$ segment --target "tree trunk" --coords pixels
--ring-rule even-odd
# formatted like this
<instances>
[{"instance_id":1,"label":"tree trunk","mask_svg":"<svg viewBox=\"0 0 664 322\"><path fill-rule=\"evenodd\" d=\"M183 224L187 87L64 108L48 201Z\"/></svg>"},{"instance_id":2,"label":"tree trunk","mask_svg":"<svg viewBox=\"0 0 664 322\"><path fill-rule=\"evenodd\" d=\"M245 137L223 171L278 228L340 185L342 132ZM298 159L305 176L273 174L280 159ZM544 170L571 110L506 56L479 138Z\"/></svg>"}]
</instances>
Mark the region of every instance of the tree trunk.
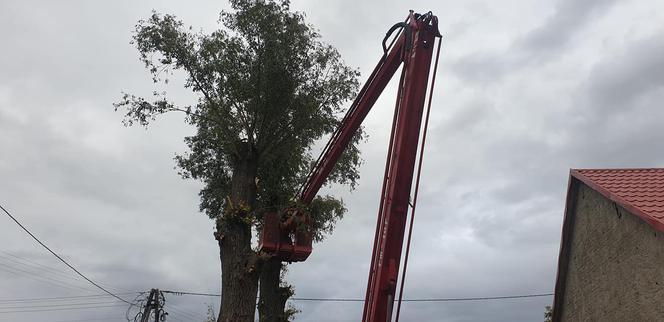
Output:
<instances>
[{"instance_id":1,"label":"tree trunk","mask_svg":"<svg viewBox=\"0 0 664 322\"><path fill-rule=\"evenodd\" d=\"M282 287L280 284L280 278L282 266L280 261L275 258L271 258L263 264L260 276L260 298L258 307L260 319L260 322L287 322L290 314L285 311L288 298L292 295L292 291L290 287Z\"/></svg>"},{"instance_id":2,"label":"tree trunk","mask_svg":"<svg viewBox=\"0 0 664 322\"><path fill-rule=\"evenodd\" d=\"M251 247L251 224L244 220L247 214L247 210L251 210L255 204L256 190L255 180L257 168L256 161L251 152L245 149L234 165L231 183L230 201L224 212L217 221L217 231L215 235L219 243L222 274L222 292L220 310L217 322L254 322L258 284L258 257Z\"/></svg>"}]
</instances>

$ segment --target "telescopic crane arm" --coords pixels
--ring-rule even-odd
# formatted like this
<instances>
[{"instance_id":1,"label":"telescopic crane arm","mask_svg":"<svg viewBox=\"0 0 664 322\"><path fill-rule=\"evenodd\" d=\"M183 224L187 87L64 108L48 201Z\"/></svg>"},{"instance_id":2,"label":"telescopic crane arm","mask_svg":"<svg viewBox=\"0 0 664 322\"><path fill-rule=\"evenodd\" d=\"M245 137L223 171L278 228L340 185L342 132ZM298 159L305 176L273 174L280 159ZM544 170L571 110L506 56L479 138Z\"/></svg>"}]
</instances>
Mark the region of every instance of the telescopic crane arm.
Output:
<instances>
[{"instance_id":1,"label":"telescopic crane arm","mask_svg":"<svg viewBox=\"0 0 664 322\"><path fill-rule=\"evenodd\" d=\"M411 11L406 21L394 25L388 32L383 41L384 54L348 111L341 124L326 146L301 191L300 200L305 204L310 204L330 174L336 163L380 95L399 67L403 64L388 153L368 282L363 318L365 322L390 321L395 294L410 200L411 189L420 136L420 131L435 39L439 37L437 17L430 13L418 14ZM284 261L304 261L311 252L311 234L305 229L296 229L294 220L307 224L307 216L296 211L283 223L278 213L266 214L261 239L261 250L275 255ZM395 30L401 30L390 49L385 43Z\"/></svg>"}]
</instances>

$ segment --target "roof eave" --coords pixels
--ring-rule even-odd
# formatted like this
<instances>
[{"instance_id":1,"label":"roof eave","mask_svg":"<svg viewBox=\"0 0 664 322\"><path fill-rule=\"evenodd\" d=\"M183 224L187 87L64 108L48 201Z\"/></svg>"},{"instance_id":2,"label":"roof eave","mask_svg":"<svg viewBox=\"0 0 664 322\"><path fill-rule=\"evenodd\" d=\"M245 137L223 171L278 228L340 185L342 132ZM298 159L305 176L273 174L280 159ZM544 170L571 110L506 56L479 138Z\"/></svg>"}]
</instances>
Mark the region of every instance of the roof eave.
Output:
<instances>
[{"instance_id":1,"label":"roof eave","mask_svg":"<svg viewBox=\"0 0 664 322\"><path fill-rule=\"evenodd\" d=\"M570 169L570 175L579 180L601 194L608 199L614 202L626 210L635 215L657 230L664 233L664 223L656 220L650 215L646 213L642 210L634 206L621 197L611 192L605 188L595 183L590 179L582 174L578 169Z\"/></svg>"}]
</instances>

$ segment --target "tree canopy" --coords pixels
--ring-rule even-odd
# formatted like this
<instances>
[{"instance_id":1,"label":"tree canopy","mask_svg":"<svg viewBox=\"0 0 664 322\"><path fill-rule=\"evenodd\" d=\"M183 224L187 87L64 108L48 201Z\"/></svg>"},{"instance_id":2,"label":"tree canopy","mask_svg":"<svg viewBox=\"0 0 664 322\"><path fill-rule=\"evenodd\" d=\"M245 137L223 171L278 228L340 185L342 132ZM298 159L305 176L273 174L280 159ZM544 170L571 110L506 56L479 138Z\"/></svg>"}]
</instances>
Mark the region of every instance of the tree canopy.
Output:
<instances>
[{"instance_id":1,"label":"tree canopy","mask_svg":"<svg viewBox=\"0 0 664 322\"><path fill-rule=\"evenodd\" d=\"M127 126L136 123L146 126L160 114L177 111L186 113L188 122L197 127L197 134L184 138L190 152L175 158L184 177L204 181L205 187L201 192L201 210L213 219L219 217L226 205L233 165L237 158L253 157L257 163L257 208L287 204L293 198L313 163L312 152L313 144L336 129L344 112L342 104L356 95L358 71L346 66L335 48L322 42L317 31L305 22L303 13L290 11L288 2L232 0L233 12L222 12L220 20L225 28L206 34L193 32L174 16L155 14L137 24L133 42L139 51L141 60L152 74L154 82L167 82L170 70L184 70L187 75L185 86L200 95L199 102L190 106L176 106L167 99L165 92L154 92L152 100L125 93L115 108L126 108L125 122ZM359 177L357 166L361 161L356 143L362 137L359 132L355 141L343 155L328 181L354 186ZM341 213L340 208L318 205L317 209ZM334 198L328 197L316 202L333 202Z\"/></svg>"},{"instance_id":2,"label":"tree canopy","mask_svg":"<svg viewBox=\"0 0 664 322\"><path fill-rule=\"evenodd\" d=\"M225 265L224 261L238 260L259 255L251 247L251 228L260 228L263 213L268 210L279 210L297 203L297 192L313 165L315 144L338 128L344 113L344 103L357 94L359 72L345 64L335 47L323 42L316 29L305 22L304 13L291 11L289 1L230 0L232 10L221 12L219 29L210 33L196 32L172 15L153 12L149 18L138 22L132 41L155 83L168 82L174 71L182 71L186 76L184 86L197 94L198 100L190 105L182 106L174 104L165 92L154 92L152 98L126 93L114 106L125 111L124 121L127 126L138 124L146 126L162 113L185 112L185 120L197 129L195 134L184 138L189 151L175 158L182 177L203 181L204 186L200 192L200 210L216 221L218 236L241 236L241 243L226 249L219 238L223 271L241 269ZM317 197L306 209L311 214L315 241L321 241L345 211L343 201L330 195ZM357 144L362 137L360 130L337 164L327 181L354 186L359 178L358 167L361 161ZM245 272L236 273L255 275L254 268L243 262ZM222 305L219 320L229 316ZM222 293L230 291L222 283ZM244 275L232 275L238 279Z\"/></svg>"}]
</instances>

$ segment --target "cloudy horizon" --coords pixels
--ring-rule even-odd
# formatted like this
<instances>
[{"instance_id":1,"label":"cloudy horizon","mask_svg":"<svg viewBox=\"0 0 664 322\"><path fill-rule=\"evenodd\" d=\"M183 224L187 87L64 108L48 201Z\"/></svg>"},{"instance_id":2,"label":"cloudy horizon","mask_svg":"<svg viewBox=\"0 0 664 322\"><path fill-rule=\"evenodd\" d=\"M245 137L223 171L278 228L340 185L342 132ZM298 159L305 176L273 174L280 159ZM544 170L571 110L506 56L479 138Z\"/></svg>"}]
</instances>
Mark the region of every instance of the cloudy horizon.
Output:
<instances>
[{"instance_id":1,"label":"cloudy horizon","mask_svg":"<svg viewBox=\"0 0 664 322\"><path fill-rule=\"evenodd\" d=\"M306 20L319 29L324 41L336 47L347 64L360 69L362 83L382 53L380 42L388 27L407 16L408 9L432 12L438 16L443 37L404 298L451 298L553 293L569 168L664 167L664 109L660 106L664 99L664 4L656 1L515 1L412 1L340 1L319 3L293 0L292 8L306 13ZM219 294L220 278L218 251L211 220L198 211L198 182L179 178L173 157L187 149L182 139L193 132L180 115L164 115L146 129L122 126L122 113L112 110L124 91L147 96L156 88L130 42L134 24L154 11L173 14L195 29L208 33L216 29L219 12L229 7L225 1L199 1L194 4L171 1L60 2L11 0L0 3L3 54L0 64L0 203L45 243L88 276L131 300L139 292L154 288ZM317 246L308 261L289 265L287 277L299 298L363 298L365 290L395 91L393 80L364 123L370 139L360 146L364 162L356 191L335 185L323 191L343 198L349 211L330 237ZM127 307L105 297L41 302L8 300L100 294L98 290L75 276L3 214L0 223L0 321L123 321ZM552 303L552 296L490 301L404 303L402 321L543 321L544 307ZM362 312L362 302L291 301L300 312L294 321L358 321ZM166 308L172 321L202 321L209 303L218 308L218 297L166 295ZM172 82L162 87L176 103L187 104L196 100L176 74Z\"/></svg>"}]
</instances>

